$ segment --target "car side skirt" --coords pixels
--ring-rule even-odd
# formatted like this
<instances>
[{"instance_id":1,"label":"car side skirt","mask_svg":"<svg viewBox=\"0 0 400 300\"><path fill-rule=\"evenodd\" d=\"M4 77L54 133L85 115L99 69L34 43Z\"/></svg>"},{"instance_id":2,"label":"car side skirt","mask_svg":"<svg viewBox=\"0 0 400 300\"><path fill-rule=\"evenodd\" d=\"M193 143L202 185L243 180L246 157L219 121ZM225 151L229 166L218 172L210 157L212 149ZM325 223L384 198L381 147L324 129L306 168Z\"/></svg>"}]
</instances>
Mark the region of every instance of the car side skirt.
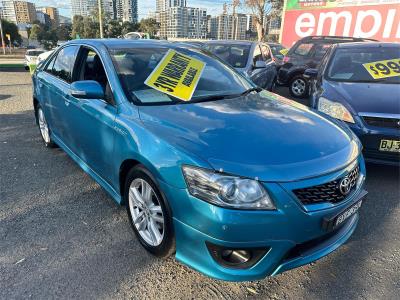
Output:
<instances>
[{"instance_id":1,"label":"car side skirt","mask_svg":"<svg viewBox=\"0 0 400 300\"><path fill-rule=\"evenodd\" d=\"M78 156L70 149L66 146L64 142L53 133L51 133L51 136L55 143L67 153L81 168L84 171L92 177L118 204L122 204L122 198L120 194L105 180L98 174L94 171Z\"/></svg>"}]
</instances>

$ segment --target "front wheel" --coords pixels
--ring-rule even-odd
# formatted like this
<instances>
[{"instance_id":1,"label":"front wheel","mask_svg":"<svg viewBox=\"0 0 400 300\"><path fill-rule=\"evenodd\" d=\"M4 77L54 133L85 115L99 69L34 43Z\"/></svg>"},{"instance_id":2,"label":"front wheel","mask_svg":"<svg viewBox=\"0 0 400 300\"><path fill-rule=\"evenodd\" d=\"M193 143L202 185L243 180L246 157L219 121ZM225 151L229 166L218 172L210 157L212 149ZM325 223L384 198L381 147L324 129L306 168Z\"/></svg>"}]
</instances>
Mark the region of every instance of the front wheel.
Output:
<instances>
[{"instance_id":1,"label":"front wheel","mask_svg":"<svg viewBox=\"0 0 400 300\"><path fill-rule=\"evenodd\" d=\"M289 90L290 94L294 97L303 98L307 96L309 89L309 84L307 80L301 75L297 75L292 78L289 84Z\"/></svg>"},{"instance_id":2,"label":"front wheel","mask_svg":"<svg viewBox=\"0 0 400 300\"><path fill-rule=\"evenodd\" d=\"M55 143L52 141L50 133L50 130L43 111L41 107L39 106L38 105L37 112L37 121L41 135L41 136L46 147L52 148L55 147Z\"/></svg>"},{"instance_id":3,"label":"front wheel","mask_svg":"<svg viewBox=\"0 0 400 300\"><path fill-rule=\"evenodd\" d=\"M155 182L152 175L143 166L139 165L131 170L128 175L125 185L124 198L126 203L128 216L132 227L142 246L148 251L154 255L160 257L167 257L175 252L175 242L172 221L172 214L164 197Z\"/></svg>"}]
</instances>

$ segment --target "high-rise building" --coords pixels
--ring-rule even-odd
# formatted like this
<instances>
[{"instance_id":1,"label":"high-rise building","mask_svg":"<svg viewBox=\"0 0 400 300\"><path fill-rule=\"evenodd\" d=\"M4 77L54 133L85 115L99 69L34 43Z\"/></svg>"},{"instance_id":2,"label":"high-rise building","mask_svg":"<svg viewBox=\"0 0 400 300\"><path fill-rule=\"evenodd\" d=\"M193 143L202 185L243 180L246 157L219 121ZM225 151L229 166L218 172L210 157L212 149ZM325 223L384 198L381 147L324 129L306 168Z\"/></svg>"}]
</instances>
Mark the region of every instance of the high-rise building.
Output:
<instances>
[{"instance_id":1,"label":"high-rise building","mask_svg":"<svg viewBox=\"0 0 400 300\"><path fill-rule=\"evenodd\" d=\"M216 39L234 40L246 40L246 31L248 23L248 19L245 14L235 13L234 15L230 14L222 14L216 17L217 29L217 34Z\"/></svg>"},{"instance_id":2,"label":"high-rise building","mask_svg":"<svg viewBox=\"0 0 400 300\"><path fill-rule=\"evenodd\" d=\"M137 0L101 0L103 12L106 18L115 19L123 21L127 21L135 23L138 21L138 9ZM98 0L71 0L72 8L72 16L76 15L87 16L91 15L95 11L97 14L98 6Z\"/></svg>"},{"instance_id":3,"label":"high-rise building","mask_svg":"<svg viewBox=\"0 0 400 300\"><path fill-rule=\"evenodd\" d=\"M41 10L37 10L36 13L37 20L42 24L49 26L51 26L52 25L50 17L48 14L44 13Z\"/></svg>"},{"instance_id":4,"label":"high-rise building","mask_svg":"<svg viewBox=\"0 0 400 300\"><path fill-rule=\"evenodd\" d=\"M186 0L166 0L162 6L158 0L157 7L167 7L162 11L157 12L159 15L158 20L160 23L160 36L164 38L180 38L203 39L207 38L207 13L206 9L189 7L186 7Z\"/></svg>"},{"instance_id":5,"label":"high-rise building","mask_svg":"<svg viewBox=\"0 0 400 300\"><path fill-rule=\"evenodd\" d=\"M72 17L76 15L85 16L89 16L92 12L97 10L98 5L97 4L97 0L71 0L72 13Z\"/></svg>"},{"instance_id":6,"label":"high-rise building","mask_svg":"<svg viewBox=\"0 0 400 300\"><path fill-rule=\"evenodd\" d=\"M22 1L14 1L2 0L3 10L3 17L9 21L13 22L17 24L26 23L31 23L36 20L36 9L34 4L30 2Z\"/></svg>"},{"instance_id":7,"label":"high-rise building","mask_svg":"<svg viewBox=\"0 0 400 300\"><path fill-rule=\"evenodd\" d=\"M59 12L57 8L53 7L40 7L36 10L39 11L49 16L51 26L54 28L58 27L60 23L60 21Z\"/></svg>"},{"instance_id":8,"label":"high-rise building","mask_svg":"<svg viewBox=\"0 0 400 300\"><path fill-rule=\"evenodd\" d=\"M10 1L4 0L2 1L3 11L3 18L11 22L16 23L17 23L16 14L14 5L14 1Z\"/></svg>"}]
</instances>

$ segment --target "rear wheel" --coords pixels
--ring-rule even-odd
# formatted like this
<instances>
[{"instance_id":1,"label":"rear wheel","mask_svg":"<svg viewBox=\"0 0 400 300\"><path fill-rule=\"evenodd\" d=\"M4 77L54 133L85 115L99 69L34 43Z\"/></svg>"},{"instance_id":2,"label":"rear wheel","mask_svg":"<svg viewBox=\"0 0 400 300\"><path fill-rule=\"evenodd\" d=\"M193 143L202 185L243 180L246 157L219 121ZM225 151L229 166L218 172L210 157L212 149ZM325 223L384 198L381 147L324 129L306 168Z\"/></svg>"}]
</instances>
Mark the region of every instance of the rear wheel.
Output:
<instances>
[{"instance_id":1,"label":"rear wheel","mask_svg":"<svg viewBox=\"0 0 400 300\"><path fill-rule=\"evenodd\" d=\"M151 253L159 257L167 257L175 252L175 242L172 223L172 215L166 200L157 186L151 174L143 166L139 165L131 170L128 174L125 186L124 198L126 203L128 216L132 227L142 246Z\"/></svg>"},{"instance_id":2,"label":"rear wheel","mask_svg":"<svg viewBox=\"0 0 400 300\"><path fill-rule=\"evenodd\" d=\"M290 94L294 97L296 97L303 98L307 96L309 89L309 85L307 80L301 75L297 75L292 78L289 84L289 88Z\"/></svg>"},{"instance_id":3,"label":"rear wheel","mask_svg":"<svg viewBox=\"0 0 400 300\"><path fill-rule=\"evenodd\" d=\"M43 111L41 107L39 106L38 105L37 112L37 121L41 135L42 138L45 145L45 146L50 148L55 147L55 145L51 138L50 131L49 127L47 122Z\"/></svg>"}]
</instances>

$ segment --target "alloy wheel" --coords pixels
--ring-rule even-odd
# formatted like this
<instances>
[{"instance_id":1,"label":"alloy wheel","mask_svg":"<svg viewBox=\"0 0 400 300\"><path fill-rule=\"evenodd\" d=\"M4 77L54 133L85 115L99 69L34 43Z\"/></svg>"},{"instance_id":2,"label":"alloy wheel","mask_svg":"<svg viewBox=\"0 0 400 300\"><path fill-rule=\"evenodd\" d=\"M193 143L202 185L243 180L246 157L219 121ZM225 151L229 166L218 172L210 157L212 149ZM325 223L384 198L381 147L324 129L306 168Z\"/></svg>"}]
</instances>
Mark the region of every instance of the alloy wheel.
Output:
<instances>
[{"instance_id":1,"label":"alloy wheel","mask_svg":"<svg viewBox=\"0 0 400 300\"><path fill-rule=\"evenodd\" d=\"M41 134L44 141L48 144L50 143L50 135L48 125L43 112L41 108L39 108L38 111L38 121Z\"/></svg>"},{"instance_id":2,"label":"alloy wheel","mask_svg":"<svg viewBox=\"0 0 400 300\"><path fill-rule=\"evenodd\" d=\"M306 87L306 83L303 79L299 78L295 79L297 80L294 80L291 86L292 91L296 96L300 96L304 94Z\"/></svg>"},{"instance_id":3,"label":"alloy wheel","mask_svg":"<svg viewBox=\"0 0 400 300\"><path fill-rule=\"evenodd\" d=\"M147 181L141 178L135 178L132 182L129 188L129 208L134 226L142 239L151 246L158 246L162 243L164 235L165 225L164 217L160 203L160 200L151 186Z\"/></svg>"}]
</instances>

